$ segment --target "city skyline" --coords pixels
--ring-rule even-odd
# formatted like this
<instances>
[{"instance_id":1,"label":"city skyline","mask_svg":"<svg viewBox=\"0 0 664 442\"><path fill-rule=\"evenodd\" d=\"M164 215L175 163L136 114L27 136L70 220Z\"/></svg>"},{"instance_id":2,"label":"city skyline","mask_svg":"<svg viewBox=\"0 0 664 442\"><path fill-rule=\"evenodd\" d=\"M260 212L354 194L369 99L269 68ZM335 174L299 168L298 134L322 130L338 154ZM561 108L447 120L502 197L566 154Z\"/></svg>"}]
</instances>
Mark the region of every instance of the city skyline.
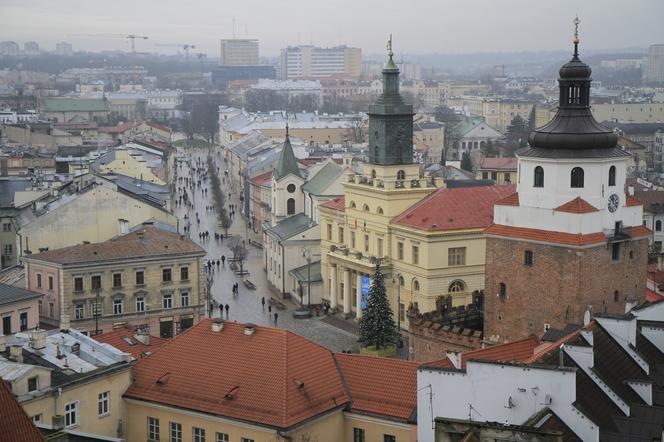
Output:
<instances>
[{"instance_id":1,"label":"city skyline","mask_svg":"<svg viewBox=\"0 0 664 442\"><path fill-rule=\"evenodd\" d=\"M601 10L590 4L564 0L551 4L533 4L524 0L513 0L506 3L477 0L459 5L448 2L423 2L418 9L399 8L392 4L382 4L375 1L357 3L344 0L336 2L307 2L296 0L289 2L288 7L252 0L231 6L206 0L195 0L186 11L172 0L161 2L158 10L150 3L131 3L125 0L118 0L112 10L100 12L97 5L77 0L66 0L56 6L40 0L29 3L7 0L2 7L4 13L0 15L0 40L37 41L43 49L52 50L57 42L65 40L71 42L76 50L130 50L129 43L120 39L105 37L101 34L133 34L150 36L149 40L136 42L137 51L173 53L178 48L166 49L156 44L195 44L197 52L204 52L210 55L218 54L220 39L234 37L260 39L260 56L277 56L280 49L290 45L309 44L320 46L348 45L362 48L365 54L383 53L387 35L394 34L395 50L413 54L565 50L561 43L571 39L573 15L578 13L581 19L580 34L584 50L612 48L646 47L664 39L657 22L664 12L664 3L648 0L638 0L628 5L615 0L603 2ZM605 32L611 29L639 29L639 33ZM307 16L307 22L287 24L288 19Z\"/></svg>"}]
</instances>

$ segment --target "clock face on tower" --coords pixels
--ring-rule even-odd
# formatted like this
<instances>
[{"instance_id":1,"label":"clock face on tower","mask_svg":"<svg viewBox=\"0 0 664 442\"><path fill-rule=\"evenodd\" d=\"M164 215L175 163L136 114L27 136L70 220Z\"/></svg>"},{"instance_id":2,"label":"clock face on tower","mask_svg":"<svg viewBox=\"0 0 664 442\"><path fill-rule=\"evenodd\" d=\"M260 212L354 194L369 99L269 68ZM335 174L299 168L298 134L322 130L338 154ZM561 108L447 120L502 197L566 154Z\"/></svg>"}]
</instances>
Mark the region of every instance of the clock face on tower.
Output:
<instances>
[{"instance_id":1,"label":"clock face on tower","mask_svg":"<svg viewBox=\"0 0 664 442\"><path fill-rule=\"evenodd\" d=\"M619 205L619 199L618 195L614 193L609 196L608 201L608 211L612 213L616 211Z\"/></svg>"}]
</instances>

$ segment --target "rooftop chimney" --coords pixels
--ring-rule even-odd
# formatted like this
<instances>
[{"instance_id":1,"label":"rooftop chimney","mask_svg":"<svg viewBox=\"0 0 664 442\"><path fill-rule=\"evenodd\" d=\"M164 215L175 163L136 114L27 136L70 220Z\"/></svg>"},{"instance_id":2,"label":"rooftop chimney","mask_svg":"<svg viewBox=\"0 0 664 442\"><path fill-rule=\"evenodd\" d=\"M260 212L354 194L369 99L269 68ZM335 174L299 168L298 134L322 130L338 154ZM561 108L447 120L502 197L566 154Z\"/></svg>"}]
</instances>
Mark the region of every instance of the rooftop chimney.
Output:
<instances>
[{"instance_id":1,"label":"rooftop chimney","mask_svg":"<svg viewBox=\"0 0 664 442\"><path fill-rule=\"evenodd\" d=\"M144 330L140 330L135 333L134 338L138 341L142 343L144 345L149 346L150 344L150 336L148 332Z\"/></svg>"},{"instance_id":2,"label":"rooftop chimney","mask_svg":"<svg viewBox=\"0 0 664 442\"><path fill-rule=\"evenodd\" d=\"M43 330L33 331L31 338L31 344L33 349L39 350L45 348L46 344L46 332Z\"/></svg>"},{"instance_id":3,"label":"rooftop chimney","mask_svg":"<svg viewBox=\"0 0 664 442\"><path fill-rule=\"evenodd\" d=\"M10 347L10 352L9 359L15 362L19 363L23 363L23 349L22 345L18 344L12 344Z\"/></svg>"},{"instance_id":4,"label":"rooftop chimney","mask_svg":"<svg viewBox=\"0 0 664 442\"><path fill-rule=\"evenodd\" d=\"M254 334L256 326L252 324L246 324L244 330L244 335L250 336Z\"/></svg>"},{"instance_id":5,"label":"rooftop chimney","mask_svg":"<svg viewBox=\"0 0 664 442\"><path fill-rule=\"evenodd\" d=\"M214 332L220 332L223 328L224 325L223 320L219 319L217 319L213 321L211 325L211 330Z\"/></svg>"}]
</instances>

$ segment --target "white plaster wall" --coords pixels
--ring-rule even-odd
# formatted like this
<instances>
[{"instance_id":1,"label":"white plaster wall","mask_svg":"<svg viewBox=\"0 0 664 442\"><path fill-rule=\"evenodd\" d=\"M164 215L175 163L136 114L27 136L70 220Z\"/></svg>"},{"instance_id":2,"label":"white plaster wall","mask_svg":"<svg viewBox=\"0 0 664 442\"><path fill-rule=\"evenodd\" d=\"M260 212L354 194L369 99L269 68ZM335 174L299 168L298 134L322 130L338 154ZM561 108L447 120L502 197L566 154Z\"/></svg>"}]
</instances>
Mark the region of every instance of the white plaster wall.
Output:
<instances>
[{"instance_id":1,"label":"white plaster wall","mask_svg":"<svg viewBox=\"0 0 664 442\"><path fill-rule=\"evenodd\" d=\"M549 407L585 441L599 441L599 428L571 405L576 399L576 379L574 370L543 369L528 367L519 367L492 363L468 362L466 372L459 372L418 369L418 441L434 441L434 432L432 426L432 418L439 417L467 420L469 415L469 403L477 411L472 414L473 420L503 422L519 425L545 406ZM513 407L507 408L508 397L512 397ZM544 405L547 394L551 399L550 404ZM431 386L432 399L430 403L428 386Z\"/></svg>"}]
</instances>

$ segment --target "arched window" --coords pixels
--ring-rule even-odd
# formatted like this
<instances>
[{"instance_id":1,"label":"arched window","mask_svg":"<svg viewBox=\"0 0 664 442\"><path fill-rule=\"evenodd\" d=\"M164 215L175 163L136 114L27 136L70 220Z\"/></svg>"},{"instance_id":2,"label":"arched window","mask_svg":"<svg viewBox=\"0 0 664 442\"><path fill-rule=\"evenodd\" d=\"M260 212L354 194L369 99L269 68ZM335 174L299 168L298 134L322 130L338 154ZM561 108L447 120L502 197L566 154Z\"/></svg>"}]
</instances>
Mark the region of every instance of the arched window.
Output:
<instances>
[{"instance_id":1,"label":"arched window","mask_svg":"<svg viewBox=\"0 0 664 442\"><path fill-rule=\"evenodd\" d=\"M657 220L655 223L655 230L659 232L660 231L662 230L662 224L661 220Z\"/></svg>"},{"instance_id":2,"label":"arched window","mask_svg":"<svg viewBox=\"0 0 664 442\"><path fill-rule=\"evenodd\" d=\"M540 188L544 187L544 171L542 167L541 166L537 166L534 171L534 187Z\"/></svg>"},{"instance_id":3,"label":"arched window","mask_svg":"<svg viewBox=\"0 0 664 442\"><path fill-rule=\"evenodd\" d=\"M455 280L449 285L448 290L449 293L455 293L464 292L466 288L464 282L460 280Z\"/></svg>"},{"instance_id":4,"label":"arched window","mask_svg":"<svg viewBox=\"0 0 664 442\"><path fill-rule=\"evenodd\" d=\"M377 213L381 215L385 214L384 213L383 209L381 208L383 207L378 207L377 209Z\"/></svg>"},{"instance_id":5,"label":"arched window","mask_svg":"<svg viewBox=\"0 0 664 442\"><path fill-rule=\"evenodd\" d=\"M583 188L584 186L584 171L581 167L576 167L572 169L571 174L571 187L574 188Z\"/></svg>"},{"instance_id":6,"label":"arched window","mask_svg":"<svg viewBox=\"0 0 664 442\"><path fill-rule=\"evenodd\" d=\"M399 170L397 173L397 180L404 180L405 178L405 172L403 170Z\"/></svg>"},{"instance_id":7,"label":"arched window","mask_svg":"<svg viewBox=\"0 0 664 442\"><path fill-rule=\"evenodd\" d=\"M404 285L405 287L405 282L403 276L399 276L399 285L403 287Z\"/></svg>"},{"instance_id":8,"label":"arched window","mask_svg":"<svg viewBox=\"0 0 664 442\"><path fill-rule=\"evenodd\" d=\"M295 199L293 198L289 198L287 201L287 213L288 215L292 215L295 214Z\"/></svg>"},{"instance_id":9,"label":"arched window","mask_svg":"<svg viewBox=\"0 0 664 442\"><path fill-rule=\"evenodd\" d=\"M616 184L616 168L615 166L611 166L609 170L608 185L611 186L615 186Z\"/></svg>"},{"instance_id":10,"label":"arched window","mask_svg":"<svg viewBox=\"0 0 664 442\"><path fill-rule=\"evenodd\" d=\"M356 205L354 201L351 201L350 204L350 208L356 208Z\"/></svg>"},{"instance_id":11,"label":"arched window","mask_svg":"<svg viewBox=\"0 0 664 442\"><path fill-rule=\"evenodd\" d=\"M363 211L368 212L370 211L370 209L368 205L369 204L364 204L363 207Z\"/></svg>"},{"instance_id":12,"label":"arched window","mask_svg":"<svg viewBox=\"0 0 664 442\"><path fill-rule=\"evenodd\" d=\"M419 281L415 279L413 282L413 289L414 291L418 291L420 290L420 286Z\"/></svg>"}]
</instances>

